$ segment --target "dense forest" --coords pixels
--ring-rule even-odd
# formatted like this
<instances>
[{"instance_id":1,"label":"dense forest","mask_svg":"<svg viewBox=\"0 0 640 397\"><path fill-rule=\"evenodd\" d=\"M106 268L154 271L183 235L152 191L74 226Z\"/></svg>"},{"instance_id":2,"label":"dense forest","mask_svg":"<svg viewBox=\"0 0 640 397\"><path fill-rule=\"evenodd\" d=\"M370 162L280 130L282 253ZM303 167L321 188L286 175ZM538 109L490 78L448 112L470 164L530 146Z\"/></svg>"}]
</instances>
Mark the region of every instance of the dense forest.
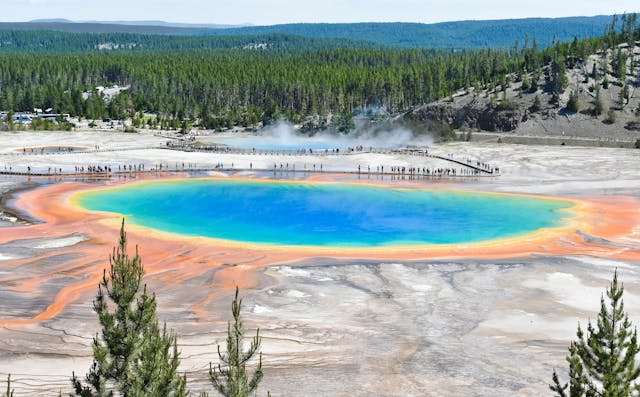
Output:
<instances>
[{"instance_id":1,"label":"dense forest","mask_svg":"<svg viewBox=\"0 0 640 397\"><path fill-rule=\"evenodd\" d=\"M340 38L361 41L368 41L380 46L394 47L455 49L506 48L513 46L516 41L523 42L526 35L537 38L540 47L547 47L554 41L570 41L576 36L580 38L599 36L611 20L612 16L596 16L594 17L537 18L475 21L459 21L428 24L414 23L342 23L286 24L267 26L223 27L208 29L195 26L170 26L159 23L157 27L149 24L135 26L127 24L109 23L82 23L39 21L19 23L0 23L0 30L52 30L80 33L126 33L180 35L220 35L225 36L268 35L279 34L305 36L311 38Z\"/></svg>"},{"instance_id":2,"label":"dense forest","mask_svg":"<svg viewBox=\"0 0 640 397\"><path fill-rule=\"evenodd\" d=\"M379 48L379 45L370 42L336 38L315 38L275 33L271 34L220 36L167 36L148 34L120 33L72 33L53 31L0 30L0 54L9 53L32 53L114 51L148 51L181 50L238 49L255 49L266 50L275 55L286 53L315 51L336 48Z\"/></svg>"},{"instance_id":3,"label":"dense forest","mask_svg":"<svg viewBox=\"0 0 640 397\"><path fill-rule=\"evenodd\" d=\"M321 49L298 47L291 49L284 46L274 52L255 48L197 49L145 51L137 50L64 52L23 52L0 55L0 109L13 112L52 108L56 111L92 119L133 117L135 125L142 123L142 113L149 112L159 115L152 121L159 127L176 127L186 119L205 128L225 129L238 125L251 126L284 117L296 123L313 122L316 127L330 123L341 129L348 129L351 117L357 112L372 107L384 107L389 113L399 113L433 100L450 96L460 90L490 90L520 79L526 91L542 88L557 94L566 88L565 70L585 60L588 55L605 48L612 48L619 43L640 38L637 17L633 13L609 24L603 37L577 39L540 50L536 40L525 40L519 48L468 50L346 48ZM95 88L114 84L131 87L111 99L104 98ZM243 38L221 40L240 43ZM36 41L39 34L32 33ZM304 41L313 39L295 38Z\"/></svg>"},{"instance_id":4,"label":"dense forest","mask_svg":"<svg viewBox=\"0 0 640 397\"><path fill-rule=\"evenodd\" d=\"M478 84L485 85L497 80L506 73L517 71L521 66L520 58L507 52L490 50L453 52L421 50L333 49L275 56L258 51L228 50L198 50L147 52L106 52L41 54L14 54L0 57L0 109L19 111L40 108L52 108L59 112L95 119L105 117L122 118L140 111L156 113L164 118L199 119L204 127L217 128L254 124L262 120L267 121L281 115L297 122L308 116L351 115L355 110L373 106L383 106L394 113L434 99L447 96L462 87ZM91 91L96 87L111 84L130 85L130 89L108 102L97 93L85 99L82 92Z\"/></svg>"}]
</instances>

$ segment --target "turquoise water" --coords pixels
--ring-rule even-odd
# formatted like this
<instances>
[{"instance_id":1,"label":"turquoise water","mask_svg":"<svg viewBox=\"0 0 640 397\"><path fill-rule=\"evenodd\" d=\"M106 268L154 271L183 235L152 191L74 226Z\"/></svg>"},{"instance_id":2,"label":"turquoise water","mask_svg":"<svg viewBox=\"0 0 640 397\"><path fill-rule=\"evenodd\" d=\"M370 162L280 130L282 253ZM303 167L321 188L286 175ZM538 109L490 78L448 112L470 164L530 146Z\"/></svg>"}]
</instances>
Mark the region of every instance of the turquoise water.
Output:
<instances>
[{"instance_id":1,"label":"turquoise water","mask_svg":"<svg viewBox=\"0 0 640 397\"><path fill-rule=\"evenodd\" d=\"M233 148L245 149L249 150L253 149L261 151L286 151L303 149L308 150L332 150L336 148L343 150L348 146L343 142L338 142L326 139L322 137L312 137L306 138L298 136L292 136L283 138L268 136L245 136L241 137L230 137L220 138L216 140L217 143L226 145Z\"/></svg>"},{"instance_id":2,"label":"turquoise water","mask_svg":"<svg viewBox=\"0 0 640 397\"><path fill-rule=\"evenodd\" d=\"M188 180L176 182L157 182L125 186L114 189L89 192L78 197L78 204L87 209L119 213L127 216L129 222L159 230L182 234L248 242L293 245L369 247L375 246L417 244L443 244L475 242L519 235L542 228L559 226L567 215L560 211L573 205L568 202L519 196L506 196L464 192L390 188L366 185L224 180Z\"/></svg>"}]
</instances>

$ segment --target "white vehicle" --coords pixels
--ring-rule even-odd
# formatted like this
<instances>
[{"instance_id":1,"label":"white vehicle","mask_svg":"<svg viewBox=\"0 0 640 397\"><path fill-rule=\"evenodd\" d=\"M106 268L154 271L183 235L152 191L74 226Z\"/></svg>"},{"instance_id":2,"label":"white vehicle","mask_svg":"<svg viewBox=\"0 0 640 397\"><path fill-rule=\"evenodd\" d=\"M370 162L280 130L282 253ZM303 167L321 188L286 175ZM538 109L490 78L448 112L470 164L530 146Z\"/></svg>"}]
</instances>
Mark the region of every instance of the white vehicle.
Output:
<instances>
[{"instance_id":1,"label":"white vehicle","mask_svg":"<svg viewBox=\"0 0 640 397\"><path fill-rule=\"evenodd\" d=\"M24 114L17 114L13 116L13 121L19 123L25 124L29 124L32 122L33 118L32 116Z\"/></svg>"}]
</instances>

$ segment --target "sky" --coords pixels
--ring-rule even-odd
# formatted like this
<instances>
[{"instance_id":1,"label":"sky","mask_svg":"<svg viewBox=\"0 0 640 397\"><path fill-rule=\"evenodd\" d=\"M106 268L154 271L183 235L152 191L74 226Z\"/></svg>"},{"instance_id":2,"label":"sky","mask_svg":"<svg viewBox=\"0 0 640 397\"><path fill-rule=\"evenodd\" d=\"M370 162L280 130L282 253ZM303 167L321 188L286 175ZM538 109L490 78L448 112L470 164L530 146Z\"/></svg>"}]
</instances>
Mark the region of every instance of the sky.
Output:
<instances>
[{"instance_id":1,"label":"sky","mask_svg":"<svg viewBox=\"0 0 640 397\"><path fill-rule=\"evenodd\" d=\"M278 0L58 0L0 0L0 21L24 21L47 18L64 18L72 20L159 20L165 21L232 25L239 24L269 25L283 23L308 22L363 22L367 21L394 22L414 22L429 23L446 21L542 17L587 16L631 12L640 12L640 2L636 0L472 0Z\"/></svg>"}]
</instances>

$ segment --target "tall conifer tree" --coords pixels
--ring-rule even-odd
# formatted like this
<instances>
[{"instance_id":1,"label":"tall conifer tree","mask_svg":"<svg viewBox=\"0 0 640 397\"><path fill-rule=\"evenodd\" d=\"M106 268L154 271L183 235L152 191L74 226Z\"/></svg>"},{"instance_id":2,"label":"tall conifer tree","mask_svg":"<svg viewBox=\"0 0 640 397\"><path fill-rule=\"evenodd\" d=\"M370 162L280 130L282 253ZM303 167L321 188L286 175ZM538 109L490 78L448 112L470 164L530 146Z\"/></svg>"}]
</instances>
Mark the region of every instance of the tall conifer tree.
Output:
<instances>
[{"instance_id":1,"label":"tall conifer tree","mask_svg":"<svg viewBox=\"0 0 640 397\"><path fill-rule=\"evenodd\" d=\"M550 388L558 397L628 397L640 395L640 369L637 365L637 357L640 350L637 338L637 330L633 328L624 309L622 297L624 289L622 285L618 283L616 270L612 283L606 293L606 297L601 297L601 306L596 325L589 322L586 334L579 325L577 332L577 340L571 343L567 360L569 364L569 384L562 385L555 370Z\"/></svg>"},{"instance_id":2,"label":"tall conifer tree","mask_svg":"<svg viewBox=\"0 0 640 397\"><path fill-rule=\"evenodd\" d=\"M72 383L77 397L102 397L118 395L125 397L144 396L162 397L186 395L186 379L177 374L179 359L175 336L166 330L166 325L161 331L156 315L156 302L155 295L150 295L142 281L144 270L137 248L134 258L130 258L127 253L127 242L123 219L119 243L110 257L110 269L108 275L105 268L94 304L102 329L101 336L94 338L93 349L94 361L84 383L73 374Z\"/></svg>"}]
</instances>

